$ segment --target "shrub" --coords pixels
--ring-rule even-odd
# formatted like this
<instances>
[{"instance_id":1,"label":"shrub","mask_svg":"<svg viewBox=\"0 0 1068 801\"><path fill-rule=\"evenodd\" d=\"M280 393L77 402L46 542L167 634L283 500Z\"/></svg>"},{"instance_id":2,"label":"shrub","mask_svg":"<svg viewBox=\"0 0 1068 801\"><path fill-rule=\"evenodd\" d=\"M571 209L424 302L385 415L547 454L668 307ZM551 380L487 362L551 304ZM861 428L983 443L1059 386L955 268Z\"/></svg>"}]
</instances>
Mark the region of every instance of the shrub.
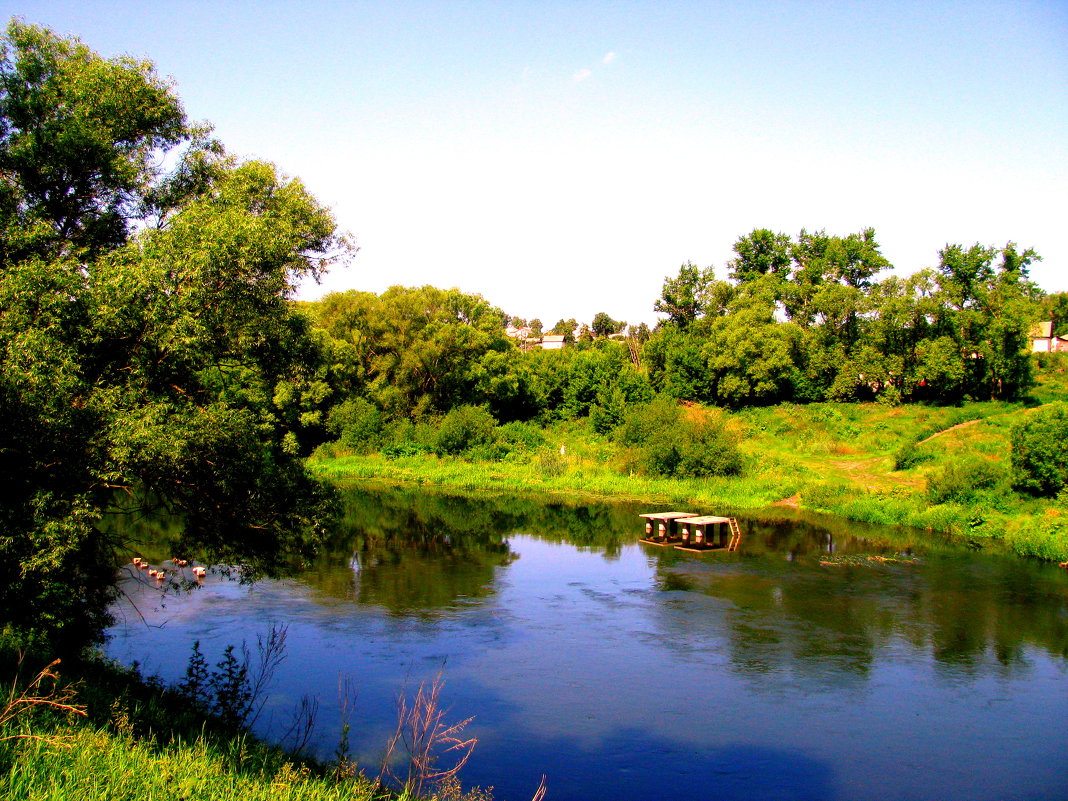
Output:
<instances>
[{"instance_id":1,"label":"shrub","mask_svg":"<svg viewBox=\"0 0 1068 801\"><path fill-rule=\"evenodd\" d=\"M676 425L681 421L681 411L676 401L666 396L660 395L649 403L630 408L624 416L622 423L615 432L615 438L624 446L642 445L656 432L665 427Z\"/></svg>"},{"instance_id":2,"label":"shrub","mask_svg":"<svg viewBox=\"0 0 1068 801\"><path fill-rule=\"evenodd\" d=\"M405 418L397 421L390 425L388 434L385 438L389 442L382 450L383 455L391 459L425 454L435 452L435 446L438 430L437 421L422 420L417 423Z\"/></svg>"},{"instance_id":3,"label":"shrub","mask_svg":"<svg viewBox=\"0 0 1068 801\"><path fill-rule=\"evenodd\" d=\"M660 398L628 412L617 432L618 441L637 450L637 462L642 472L669 477L686 478L733 475L741 472L743 462L735 437L728 432L719 418L686 419L675 402L667 398Z\"/></svg>"},{"instance_id":4,"label":"shrub","mask_svg":"<svg viewBox=\"0 0 1068 801\"><path fill-rule=\"evenodd\" d=\"M510 452L520 452L536 450L545 443L544 432L538 427L528 423L516 421L508 423L498 428L497 433L501 443L505 445Z\"/></svg>"},{"instance_id":5,"label":"shrub","mask_svg":"<svg viewBox=\"0 0 1068 801\"><path fill-rule=\"evenodd\" d=\"M1008 475L1000 466L987 460L975 458L949 464L940 472L929 477L927 485L927 498L930 503L935 504L953 502L965 505L973 503L985 495L998 494L997 491L1006 487L1008 483Z\"/></svg>"},{"instance_id":6,"label":"shrub","mask_svg":"<svg viewBox=\"0 0 1068 801\"><path fill-rule=\"evenodd\" d=\"M1055 496L1068 485L1068 402L1055 402L1031 412L1023 421L1014 426L1011 433L1012 451L1012 484L1019 490L1042 496Z\"/></svg>"},{"instance_id":7,"label":"shrub","mask_svg":"<svg viewBox=\"0 0 1068 801\"><path fill-rule=\"evenodd\" d=\"M434 442L434 452L445 455L454 455L464 453L478 447L492 444L496 439L496 421L485 407L462 405L451 410L441 419Z\"/></svg>"},{"instance_id":8,"label":"shrub","mask_svg":"<svg viewBox=\"0 0 1068 801\"><path fill-rule=\"evenodd\" d=\"M382 413L373 403L361 397L347 399L331 409L328 416L328 430L338 436L338 441L345 447L358 452L366 452L376 449L381 445L383 423Z\"/></svg>"},{"instance_id":9,"label":"shrub","mask_svg":"<svg viewBox=\"0 0 1068 801\"><path fill-rule=\"evenodd\" d=\"M894 457L894 470L904 470L909 469L923 463L930 461L934 458L932 453L921 448L915 443L910 442L901 447L896 453Z\"/></svg>"}]
</instances>

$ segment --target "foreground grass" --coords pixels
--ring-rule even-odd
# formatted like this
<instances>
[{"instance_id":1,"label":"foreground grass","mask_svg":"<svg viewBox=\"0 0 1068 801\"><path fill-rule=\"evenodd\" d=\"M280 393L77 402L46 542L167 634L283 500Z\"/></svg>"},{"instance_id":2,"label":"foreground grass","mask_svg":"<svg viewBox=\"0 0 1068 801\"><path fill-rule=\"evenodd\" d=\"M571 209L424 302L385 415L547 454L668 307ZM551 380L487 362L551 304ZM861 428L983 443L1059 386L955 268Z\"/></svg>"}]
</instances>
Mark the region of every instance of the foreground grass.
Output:
<instances>
[{"instance_id":1,"label":"foreground grass","mask_svg":"<svg viewBox=\"0 0 1068 801\"><path fill-rule=\"evenodd\" d=\"M75 688L71 704L82 709L85 715L67 714L41 703L28 705L0 727L0 798L33 801L109 801L123 799L173 801L177 799L270 801L363 801L406 797L385 793L357 772L302 760L191 711L183 700L157 683L144 681L134 672L92 659L62 667L61 685ZM10 676L16 672L10 659L3 670Z\"/></svg>"},{"instance_id":2,"label":"foreground grass","mask_svg":"<svg viewBox=\"0 0 1068 801\"><path fill-rule=\"evenodd\" d=\"M177 742L161 748L150 741L139 741L101 729L73 726L58 726L37 734L41 739L22 739L4 749L5 774L0 781L0 797L33 801L96 801L127 799L170 801L177 799L269 801L364 801L375 797L373 791L361 783L317 776L291 762L265 758L256 754L224 754L201 738L188 743ZM238 740L232 747L240 751L244 747Z\"/></svg>"},{"instance_id":3,"label":"foreground grass","mask_svg":"<svg viewBox=\"0 0 1068 801\"><path fill-rule=\"evenodd\" d=\"M780 503L870 523L907 526L954 534L976 543L998 539L1020 554L1060 561L1068 559L1068 502L1020 496L1009 488L1011 426L1039 404L1068 398L1068 375L1063 365L1042 372L1032 400L1027 403L973 402L958 407L888 406L877 404L792 404L744 410L728 417L747 464L741 477L679 480L642 476L631 468L627 452L607 438L595 435L584 421L562 423L546 430L547 444L535 451L514 453L502 461L484 462L424 455L390 459L378 454L313 458L308 465L325 479L424 483L470 491L519 491L582 497L629 499L661 504L684 504L722 512L761 508ZM967 461L987 463L1002 479L993 487L974 490L966 486L949 499L933 499L928 487ZM693 409L694 414L722 414L714 410Z\"/></svg>"}]
</instances>

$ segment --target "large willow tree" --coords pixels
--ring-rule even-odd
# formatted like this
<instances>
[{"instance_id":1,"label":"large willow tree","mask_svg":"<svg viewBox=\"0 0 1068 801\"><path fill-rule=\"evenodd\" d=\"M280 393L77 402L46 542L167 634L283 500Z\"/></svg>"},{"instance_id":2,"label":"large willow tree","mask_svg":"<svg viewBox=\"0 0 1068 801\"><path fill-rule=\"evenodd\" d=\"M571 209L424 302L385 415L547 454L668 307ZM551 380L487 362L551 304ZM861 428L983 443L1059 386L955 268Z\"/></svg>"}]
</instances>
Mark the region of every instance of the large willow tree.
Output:
<instances>
[{"instance_id":1,"label":"large willow tree","mask_svg":"<svg viewBox=\"0 0 1068 801\"><path fill-rule=\"evenodd\" d=\"M79 41L13 20L0 41L0 479L5 500L0 506L0 614L6 630L74 645L100 634L114 587L116 560L123 546L103 523L116 498L150 498L185 517L183 548L204 557L263 569L322 526L331 512L330 496L310 479L294 455L298 446L276 401L276 388L314 368L316 353L305 324L288 303L296 280L349 251L328 210L266 163L235 163L204 127L190 124L170 84L159 77L150 63L128 58L104 59Z\"/></svg>"}]
</instances>

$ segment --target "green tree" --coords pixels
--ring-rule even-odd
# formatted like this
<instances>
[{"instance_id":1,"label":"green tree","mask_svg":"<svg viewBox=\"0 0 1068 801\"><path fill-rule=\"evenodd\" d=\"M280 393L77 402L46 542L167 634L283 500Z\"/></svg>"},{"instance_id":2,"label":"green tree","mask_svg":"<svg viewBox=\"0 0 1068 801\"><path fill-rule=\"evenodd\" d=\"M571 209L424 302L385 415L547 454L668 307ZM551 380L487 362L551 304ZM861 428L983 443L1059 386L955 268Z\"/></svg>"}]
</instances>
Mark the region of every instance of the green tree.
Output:
<instances>
[{"instance_id":1,"label":"green tree","mask_svg":"<svg viewBox=\"0 0 1068 801\"><path fill-rule=\"evenodd\" d=\"M803 229L792 249L794 267L789 283L784 289L783 303L790 319L802 325L811 325L821 316L825 317L829 308L838 300L865 294L872 284L871 279L879 272L891 266L882 255L873 228L865 228L861 232L844 237L829 235L823 230L813 233ZM829 283L838 287L828 287Z\"/></svg>"},{"instance_id":2,"label":"green tree","mask_svg":"<svg viewBox=\"0 0 1068 801\"><path fill-rule=\"evenodd\" d=\"M1039 292L1028 276L1029 265L1040 258L1032 249L1020 250L1011 242L1002 248L986 247L976 244L968 248L949 244L940 253L936 275L939 305L935 318L933 336L954 342L965 367L962 391L967 396L1013 399L1024 393L1033 383L1029 331L1041 313Z\"/></svg>"},{"instance_id":3,"label":"green tree","mask_svg":"<svg viewBox=\"0 0 1068 801\"><path fill-rule=\"evenodd\" d=\"M158 77L150 63L129 58L103 59L78 40L61 38L48 30L13 19L0 42L0 172L3 176L0 210L6 258L19 258L31 255L90 259L125 242L137 203L157 176L156 157L161 149L173 147L190 138L192 131L169 84Z\"/></svg>"},{"instance_id":4,"label":"green tree","mask_svg":"<svg viewBox=\"0 0 1068 801\"><path fill-rule=\"evenodd\" d=\"M1068 487L1068 403L1056 402L1030 412L1024 420L1014 426L1011 433L1012 451L1012 476L1014 485L1019 489L1037 495L1053 496Z\"/></svg>"},{"instance_id":5,"label":"green tree","mask_svg":"<svg viewBox=\"0 0 1068 801\"><path fill-rule=\"evenodd\" d=\"M739 283L744 283L761 276L772 276L781 280L788 276L792 263L791 249L792 245L789 235L781 233L775 233L767 229L754 229L751 233L737 240L733 246L736 257L728 263L730 278Z\"/></svg>"},{"instance_id":6,"label":"green tree","mask_svg":"<svg viewBox=\"0 0 1068 801\"><path fill-rule=\"evenodd\" d=\"M549 333L553 335L564 336L567 343L574 343L575 339L575 332L578 327L577 321L573 318L565 320L563 319L558 320Z\"/></svg>"},{"instance_id":7,"label":"green tree","mask_svg":"<svg viewBox=\"0 0 1068 801\"><path fill-rule=\"evenodd\" d=\"M710 395L705 400L731 407L773 403L789 398L792 393L796 370L793 360L790 338L793 325L776 323L774 316L774 305L770 298L741 297L734 305L731 314L715 319L709 328L708 338L701 351L704 358L710 383Z\"/></svg>"},{"instance_id":8,"label":"green tree","mask_svg":"<svg viewBox=\"0 0 1068 801\"><path fill-rule=\"evenodd\" d=\"M156 500L185 517L182 547L203 557L269 572L284 552L303 546L331 515L331 493L314 482L294 455L299 446L277 399L288 403L283 385L311 380L315 348L305 321L287 301L299 276L320 273L325 259L345 256L348 244L336 234L333 219L301 186L261 162L237 165L203 148L195 159L179 157L173 174L158 174L166 149L201 135L185 123L178 100L145 62L102 59L76 40L64 40L43 29L12 22L0 48L0 197L0 467L7 500L0 514L0 603L4 625L72 648L100 633L114 588L114 567L122 546L105 522L119 495ZM137 216L153 209L155 226Z\"/></svg>"},{"instance_id":9,"label":"green tree","mask_svg":"<svg viewBox=\"0 0 1068 801\"><path fill-rule=\"evenodd\" d=\"M1042 321L1052 321L1053 325L1052 332L1054 336L1068 338L1068 292L1056 292L1042 298Z\"/></svg>"},{"instance_id":10,"label":"green tree","mask_svg":"<svg viewBox=\"0 0 1068 801\"><path fill-rule=\"evenodd\" d=\"M714 280L714 274L712 268L701 269L688 262L681 266L676 277L666 277L663 284L661 296L654 304L654 311L668 316L666 321L683 330L692 324L704 313L708 291Z\"/></svg>"},{"instance_id":11,"label":"green tree","mask_svg":"<svg viewBox=\"0 0 1068 801\"><path fill-rule=\"evenodd\" d=\"M595 315L591 324L590 329L594 337L599 338L603 338L621 332L626 326L626 322L615 320L604 312L600 312Z\"/></svg>"},{"instance_id":12,"label":"green tree","mask_svg":"<svg viewBox=\"0 0 1068 801\"><path fill-rule=\"evenodd\" d=\"M334 293L307 307L312 318L333 340L345 343L355 364L349 371L356 379L347 391L369 398L391 418L443 413L457 405L487 405L503 422L532 415L526 375L516 343L504 334L503 313L480 296L432 287L408 288L397 286L379 295L354 291ZM339 391L337 403L347 398Z\"/></svg>"}]
</instances>

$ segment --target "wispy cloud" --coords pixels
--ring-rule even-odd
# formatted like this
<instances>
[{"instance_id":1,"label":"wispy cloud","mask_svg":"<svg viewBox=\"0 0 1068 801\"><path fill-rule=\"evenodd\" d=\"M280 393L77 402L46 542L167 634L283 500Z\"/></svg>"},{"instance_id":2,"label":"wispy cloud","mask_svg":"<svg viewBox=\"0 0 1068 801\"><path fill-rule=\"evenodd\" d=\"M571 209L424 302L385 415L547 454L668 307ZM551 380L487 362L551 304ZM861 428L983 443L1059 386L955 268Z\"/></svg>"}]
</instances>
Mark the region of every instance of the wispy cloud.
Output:
<instances>
[{"instance_id":1,"label":"wispy cloud","mask_svg":"<svg viewBox=\"0 0 1068 801\"><path fill-rule=\"evenodd\" d=\"M587 68L583 68L575 72L571 77L572 84L577 84L583 82L592 77L594 73L594 69ZM616 51L608 51L600 60L600 64L596 67L598 70L600 65L609 66L617 59L618 55Z\"/></svg>"}]
</instances>

